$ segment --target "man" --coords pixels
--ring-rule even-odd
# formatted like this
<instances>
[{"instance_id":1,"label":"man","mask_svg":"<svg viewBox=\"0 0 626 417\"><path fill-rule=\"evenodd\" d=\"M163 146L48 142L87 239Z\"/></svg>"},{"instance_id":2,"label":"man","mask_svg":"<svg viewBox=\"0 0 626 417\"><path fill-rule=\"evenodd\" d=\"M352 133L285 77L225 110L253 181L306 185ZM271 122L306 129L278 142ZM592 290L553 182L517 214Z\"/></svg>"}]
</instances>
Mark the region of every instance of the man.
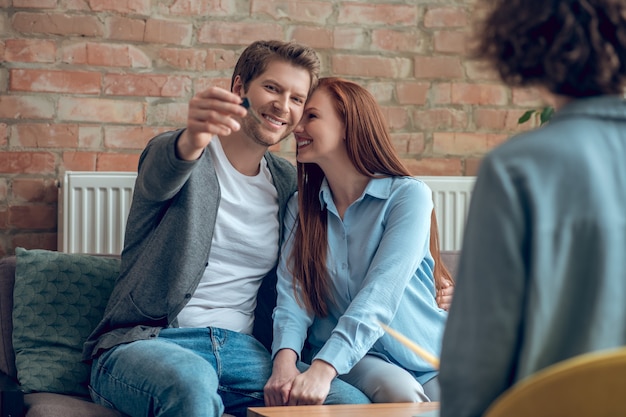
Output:
<instances>
[{"instance_id":1,"label":"man","mask_svg":"<svg viewBox=\"0 0 626 417\"><path fill-rule=\"evenodd\" d=\"M626 152L626 102L623 97L626 80L626 2L611 0L490 0L482 2L488 9L481 27L477 53L494 67L509 86L536 86L555 112L547 125L514 137L489 154L482 162L472 198L458 271L457 286L443 338L440 375L442 417L481 417L493 401L517 382L550 365L578 355L626 345L626 258L623 253L626 242L626 166L622 160Z\"/></svg>"},{"instance_id":2,"label":"man","mask_svg":"<svg viewBox=\"0 0 626 417\"><path fill-rule=\"evenodd\" d=\"M288 162L271 154L268 149L288 136L301 118L304 104L318 77L319 59L312 49L298 44L275 41L257 41L245 49L234 68L230 92L214 86L197 94L190 100L187 129L162 134L152 139L141 156L133 201L128 220L120 274L102 320L84 346L84 359L93 360L91 382L93 400L132 416L219 416L224 412L245 417L247 407L263 405L263 386L271 374L271 361L268 351L252 334L271 338L271 312L275 298L275 268L279 252L284 206L296 187L295 168ZM337 379L333 398L329 402L367 402L367 398L354 388ZM257 293L262 281L264 288L259 295L256 320ZM242 105L244 96L250 105L249 112Z\"/></svg>"}]
</instances>

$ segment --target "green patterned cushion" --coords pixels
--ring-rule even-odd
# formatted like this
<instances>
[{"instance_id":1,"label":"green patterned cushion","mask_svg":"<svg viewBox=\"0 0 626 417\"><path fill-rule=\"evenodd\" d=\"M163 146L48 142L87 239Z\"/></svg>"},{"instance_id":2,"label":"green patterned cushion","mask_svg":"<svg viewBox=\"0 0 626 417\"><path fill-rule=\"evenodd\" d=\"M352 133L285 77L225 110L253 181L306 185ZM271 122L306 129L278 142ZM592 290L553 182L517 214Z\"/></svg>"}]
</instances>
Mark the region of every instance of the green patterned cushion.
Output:
<instances>
[{"instance_id":1,"label":"green patterned cushion","mask_svg":"<svg viewBox=\"0 0 626 417\"><path fill-rule=\"evenodd\" d=\"M100 320L119 270L119 259L41 250L27 250L16 247L16 268L14 292L13 327L13 342L16 358L16 365L19 382L26 392L41 391L80 395L88 395L89 366L81 360L83 343Z\"/></svg>"}]
</instances>

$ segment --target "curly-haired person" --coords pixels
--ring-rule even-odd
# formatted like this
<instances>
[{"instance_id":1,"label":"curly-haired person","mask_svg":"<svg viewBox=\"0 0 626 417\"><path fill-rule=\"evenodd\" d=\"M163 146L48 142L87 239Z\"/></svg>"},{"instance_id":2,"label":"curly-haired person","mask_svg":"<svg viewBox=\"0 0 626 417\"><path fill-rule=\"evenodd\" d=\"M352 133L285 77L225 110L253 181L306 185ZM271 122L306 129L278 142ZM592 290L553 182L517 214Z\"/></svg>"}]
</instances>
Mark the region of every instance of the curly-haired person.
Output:
<instances>
[{"instance_id":1,"label":"curly-haired person","mask_svg":"<svg viewBox=\"0 0 626 417\"><path fill-rule=\"evenodd\" d=\"M480 417L495 399L516 382L548 366L577 355L626 345L626 163L626 102L623 97L626 74L626 3L622 0L482 0L487 8L480 23L475 53L498 71L503 81L511 86L538 88L546 102L557 110L547 125L513 137L486 156L481 164L471 201L457 278L457 284L443 339L440 374L441 417Z\"/></svg>"}]
</instances>

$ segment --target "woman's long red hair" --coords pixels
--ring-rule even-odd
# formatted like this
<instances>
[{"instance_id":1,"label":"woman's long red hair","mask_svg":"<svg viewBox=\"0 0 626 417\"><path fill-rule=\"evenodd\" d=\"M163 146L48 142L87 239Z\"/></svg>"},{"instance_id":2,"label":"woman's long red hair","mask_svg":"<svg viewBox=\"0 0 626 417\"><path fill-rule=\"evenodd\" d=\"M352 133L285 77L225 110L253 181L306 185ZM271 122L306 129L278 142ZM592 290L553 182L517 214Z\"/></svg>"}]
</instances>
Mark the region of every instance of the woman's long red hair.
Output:
<instances>
[{"instance_id":1,"label":"woman's long red hair","mask_svg":"<svg viewBox=\"0 0 626 417\"><path fill-rule=\"evenodd\" d=\"M366 89L351 81L334 77L328 77L319 79L318 89L325 89L334 100L336 113L345 121L345 140L349 157L356 168L361 174L371 177L390 176L411 176L408 170L402 163L393 146L385 119L375 99ZM293 250L290 256L294 283L302 289L304 307L321 317L328 316L329 304L332 300L326 262L328 248L327 235L327 209L320 210L319 193L324 176L323 170L316 164L298 162L299 217L296 229ZM452 277L442 261L439 248L436 216L434 210L431 214L430 239L430 251L435 263L434 273L436 289L440 289L445 281L452 282Z\"/></svg>"}]
</instances>

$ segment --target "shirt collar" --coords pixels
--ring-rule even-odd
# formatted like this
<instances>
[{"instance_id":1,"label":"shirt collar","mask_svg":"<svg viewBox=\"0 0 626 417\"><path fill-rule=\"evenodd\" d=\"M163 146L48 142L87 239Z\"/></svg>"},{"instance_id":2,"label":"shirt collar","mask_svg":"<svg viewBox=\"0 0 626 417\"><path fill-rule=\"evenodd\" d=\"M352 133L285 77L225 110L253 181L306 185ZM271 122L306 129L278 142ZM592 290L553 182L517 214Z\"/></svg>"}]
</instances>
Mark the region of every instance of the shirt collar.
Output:
<instances>
[{"instance_id":1,"label":"shirt collar","mask_svg":"<svg viewBox=\"0 0 626 417\"><path fill-rule=\"evenodd\" d=\"M372 178L368 183L363 193L357 201L361 200L365 195L369 195L375 198L382 199L386 199L390 197L392 184L394 177L386 177L382 178ZM326 178L324 178L320 188L319 197L321 208L322 210L327 206L334 206L334 203L332 199L332 194Z\"/></svg>"}]
</instances>

